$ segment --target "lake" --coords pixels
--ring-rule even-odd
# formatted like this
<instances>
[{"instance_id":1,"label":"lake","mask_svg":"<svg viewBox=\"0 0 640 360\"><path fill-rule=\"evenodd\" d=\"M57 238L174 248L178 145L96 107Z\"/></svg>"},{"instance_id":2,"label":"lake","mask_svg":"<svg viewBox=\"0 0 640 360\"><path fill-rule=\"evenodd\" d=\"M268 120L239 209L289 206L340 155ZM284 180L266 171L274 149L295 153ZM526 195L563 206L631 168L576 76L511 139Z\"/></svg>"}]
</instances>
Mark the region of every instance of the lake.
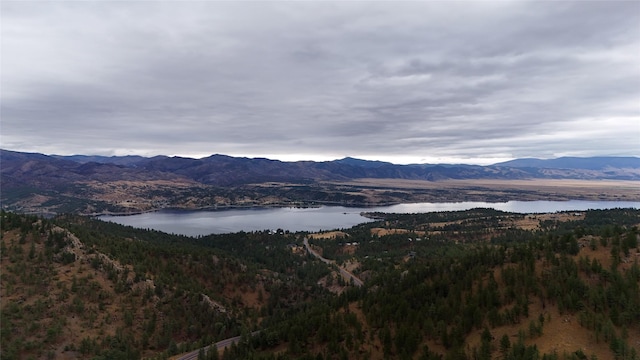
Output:
<instances>
[{"instance_id":1,"label":"lake","mask_svg":"<svg viewBox=\"0 0 640 360\"><path fill-rule=\"evenodd\" d=\"M479 207L519 213L542 213L562 211L578 211L592 209L629 208L640 208L640 202L592 201L511 201L503 203L471 202L429 203L416 203L364 208L355 208L336 206L325 206L314 208L277 208L241 209L210 211L162 211L126 216L100 216L99 219L145 229L153 229L165 232L192 236L238 232L282 229L292 231L318 231L351 227L371 220L360 215L360 212L416 213L466 210Z\"/></svg>"}]
</instances>

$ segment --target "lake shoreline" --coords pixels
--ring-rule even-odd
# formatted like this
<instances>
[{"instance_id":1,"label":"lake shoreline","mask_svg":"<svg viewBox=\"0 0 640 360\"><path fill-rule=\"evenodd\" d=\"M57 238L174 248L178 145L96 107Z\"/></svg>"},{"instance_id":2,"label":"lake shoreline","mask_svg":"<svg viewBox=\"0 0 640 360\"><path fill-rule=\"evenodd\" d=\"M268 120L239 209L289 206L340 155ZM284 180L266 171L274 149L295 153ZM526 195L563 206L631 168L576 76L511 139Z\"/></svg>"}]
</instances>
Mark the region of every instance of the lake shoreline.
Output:
<instances>
[{"instance_id":1,"label":"lake shoreline","mask_svg":"<svg viewBox=\"0 0 640 360\"><path fill-rule=\"evenodd\" d=\"M205 210L191 209L165 209L134 215L111 215L97 216L98 219L141 228L149 228L170 233L176 233L188 236L194 236L225 233L233 233L241 231L259 231L271 229L282 229L294 232L301 231L317 232L317 231L349 228L367 222L380 220L376 214L387 213L416 213L462 211L477 208L490 208L511 213L530 214L581 211L592 209L631 208L640 208L640 202L585 201L572 200L568 201L514 201L498 203L480 202L418 203L406 203L387 206L361 207L329 206L324 205L309 207L241 207Z\"/></svg>"},{"instance_id":2,"label":"lake shoreline","mask_svg":"<svg viewBox=\"0 0 640 360\"><path fill-rule=\"evenodd\" d=\"M626 200L592 197L570 198L563 196L558 196L551 198L527 198L523 200L515 200L510 197L500 198L489 198L484 200L472 199L463 200L441 199L437 201L407 201L401 202L395 201L370 203L372 202L354 203L344 203L332 201L313 201L308 203L300 202L288 202L264 204L245 204L215 205L199 207L186 207L172 206L126 212L112 212L108 211L86 214L83 215L90 217L113 216L129 216L145 214L164 211L186 212L209 211L214 212L218 211L241 210L254 210L288 208L298 208L302 209L311 208L317 208L325 206L332 207L359 208L369 209L380 207L388 207L406 204L421 204L425 203L438 204L467 203L472 202L494 204L502 204L517 201L534 203L540 201L563 202L581 201L588 202L624 202L635 203L640 202L640 200Z\"/></svg>"},{"instance_id":3,"label":"lake shoreline","mask_svg":"<svg viewBox=\"0 0 640 360\"><path fill-rule=\"evenodd\" d=\"M325 207L365 208L385 207L404 204L419 204L425 202L397 202L375 203L369 203L347 204L327 201L325 202L316 201L312 203L306 204L294 203L269 204L259 205L255 204L247 205L221 205L192 208L178 207L165 207L146 210L140 210L128 212L110 212L110 211L86 214L84 216L92 217L111 216L131 216L165 211L170 212L196 212L200 211L207 212L211 212L235 210L257 210L285 208L306 209ZM465 201L456 201L445 200L431 203L461 203ZM504 203L504 201L486 201L489 203ZM537 200L529 200L532 201L539 201Z\"/></svg>"}]
</instances>

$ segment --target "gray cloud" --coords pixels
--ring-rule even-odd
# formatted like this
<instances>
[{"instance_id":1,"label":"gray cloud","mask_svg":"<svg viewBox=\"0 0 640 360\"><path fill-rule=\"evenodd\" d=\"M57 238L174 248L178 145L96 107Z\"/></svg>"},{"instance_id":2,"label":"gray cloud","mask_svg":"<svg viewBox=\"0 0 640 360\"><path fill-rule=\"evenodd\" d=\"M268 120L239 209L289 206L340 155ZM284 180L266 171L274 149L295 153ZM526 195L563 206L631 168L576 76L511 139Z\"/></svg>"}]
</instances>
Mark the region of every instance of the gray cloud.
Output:
<instances>
[{"instance_id":1,"label":"gray cloud","mask_svg":"<svg viewBox=\"0 0 640 360\"><path fill-rule=\"evenodd\" d=\"M402 161L452 159L485 162L494 158L611 155L640 156L640 2L467 2L463 3L419 2L62 2L2 2L2 146L10 149L65 154L176 154L195 156L216 153L287 158L334 158L348 155Z\"/></svg>"}]
</instances>

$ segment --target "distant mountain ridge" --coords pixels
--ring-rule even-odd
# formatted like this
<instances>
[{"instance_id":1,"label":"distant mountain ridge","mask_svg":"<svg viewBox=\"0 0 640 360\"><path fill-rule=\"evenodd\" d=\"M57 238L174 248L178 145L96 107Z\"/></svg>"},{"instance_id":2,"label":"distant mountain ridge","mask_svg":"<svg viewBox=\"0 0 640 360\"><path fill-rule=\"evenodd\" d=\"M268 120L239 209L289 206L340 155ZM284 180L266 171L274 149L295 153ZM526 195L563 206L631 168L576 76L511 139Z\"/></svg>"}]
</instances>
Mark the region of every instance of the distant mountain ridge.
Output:
<instances>
[{"instance_id":1,"label":"distant mountain ridge","mask_svg":"<svg viewBox=\"0 0 640 360\"><path fill-rule=\"evenodd\" d=\"M113 156L109 157L103 156L77 155L66 156L58 155L50 155L53 157L59 159L66 160L70 160L75 162L84 163L88 163L92 162L104 164L111 164L129 166L134 165L139 162L148 159L148 158L136 155L118 156Z\"/></svg>"},{"instance_id":2,"label":"distant mountain ridge","mask_svg":"<svg viewBox=\"0 0 640 360\"><path fill-rule=\"evenodd\" d=\"M156 156L150 158L139 156L106 157L77 155L71 156L48 155L0 150L0 172L3 188L21 185L46 186L81 181L150 180L178 180L218 186L231 186L245 184L271 182L295 182L340 181L362 178L382 178L438 181L452 179L531 179L542 178L565 179L597 179L640 180L640 157L602 157L584 158L566 157L548 160L534 159L518 159L488 166L471 165L425 164L400 165L379 161L373 161L351 158L320 162L307 161L287 162L262 158L235 157L218 154L199 159L179 157Z\"/></svg>"},{"instance_id":3,"label":"distant mountain ridge","mask_svg":"<svg viewBox=\"0 0 640 360\"><path fill-rule=\"evenodd\" d=\"M226 207L289 206L328 204L352 206L367 206L407 202L490 200L569 198L591 196L619 199L635 199L640 193L634 192L634 184L623 193L607 190L607 183L598 185L603 189L596 194L559 194L537 187L536 181L528 184L528 189L499 187L487 190L485 185L466 184L462 187L448 180L528 180L542 179L623 180L640 181L640 159L598 158L593 164L586 159L563 159L557 163L528 159L488 166L449 164L418 164L404 165L350 158L320 162L307 161L287 162L262 158L243 158L217 154L200 159L160 156L150 157L51 156L40 154L0 150L0 203L3 209L21 212L32 212L52 214L69 212L86 214L117 213L123 214L167 208L193 209ZM410 180L415 182L415 189L402 186L408 183L397 180Z\"/></svg>"},{"instance_id":4,"label":"distant mountain ridge","mask_svg":"<svg viewBox=\"0 0 640 360\"><path fill-rule=\"evenodd\" d=\"M257 161L267 161L287 163L329 163L368 168L378 168L386 166L431 167L441 166L446 167L476 167L480 166L460 163L452 164L433 164L425 163L405 165L400 165L388 162L373 160L367 160L350 157L329 161L321 162L308 161L286 162L264 158L253 158L235 157L219 154L215 154L205 158L171 157L162 155L151 157L145 157L137 155L115 156L83 155L72 155L68 156L58 155L49 155L54 158L82 163L97 162L95 163L121 165L132 167L154 160L178 159L197 160L221 158L234 159L247 159ZM600 170L608 168L619 168L640 169L640 157L617 157L613 156L605 157L599 156L597 157L562 157L550 159L528 158L521 158L493 164L487 166L494 167L538 168L557 169L571 169Z\"/></svg>"},{"instance_id":5,"label":"distant mountain ridge","mask_svg":"<svg viewBox=\"0 0 640 360\"><path fill-rule=\"evenodd\" d=\"M524 168L528 167L533 168L562 169L604 170L609 168L628 169L640 169L640 158L636 157L590 157L586 158L574 157L559 157L561 158L549 159L525 158L508 161L495 164L492 166L498 166Z\"/></svg>"},{"instance_id":6,"label":"distant mountain ridge","mask_svg":"<svg viewBox=\"0 0 640 360\"><path fill-rule=\"evenodd\" d=\"M174 174L143 170L107 162L93 162L74 161L75 157L68 159L64 157L49 156L37 153L24 153L5 150L0 150L0 179L3 189L17 187L32 186L38 188L52 188L62 184L68 184L77 182L131 180L141 181L146 180L176 180L181 178Z\"/></svg>"}]
</instances>

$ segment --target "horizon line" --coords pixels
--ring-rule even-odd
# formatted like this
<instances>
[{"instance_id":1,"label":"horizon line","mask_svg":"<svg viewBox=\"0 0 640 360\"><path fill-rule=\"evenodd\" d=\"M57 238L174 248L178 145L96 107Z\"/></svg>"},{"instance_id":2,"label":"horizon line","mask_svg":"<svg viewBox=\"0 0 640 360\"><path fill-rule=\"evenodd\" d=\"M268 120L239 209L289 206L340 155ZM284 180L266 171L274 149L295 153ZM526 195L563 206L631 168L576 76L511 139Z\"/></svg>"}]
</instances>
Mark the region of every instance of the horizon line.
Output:
<instances>
[{"instance_id":1,"label":"horizon line","mask_svg":"<svg viewBox=\"0 0 640 360\"><path fill-rule=\"evenodd\" d=\"M293 163L296 162L329 162L350 159L373 162L381 162L396 165L465 165L488 166L515 160L552 160L564 158L574 158L578 159L601 158L605 157L614 158L636 158L640 159L640 156L601 155L591 156L561 156L545 158L531 157L494 157L488 158L434 157L400 156L396 155L380 156L355 155L337 156L307 155L309 154L297 155L269 154L256 155L254 154L240 154L234 155L219 153L214 153L206 155L200 154L171 154L143 155L134 153L122 154L111 154L107 155L93 154L83 154L73 153L69 155L57 153L45 153L34 151L21 151L17 150L0 148L2 150L24 153L38 154L55 157L72 157L76 156L87 157L95 157L114 158L132 156L132 157L151 158L160 156L165 157L175 157L199 160L215 156L224 156L236 158L261 159Z\"/></svg>"}]
</instances>

